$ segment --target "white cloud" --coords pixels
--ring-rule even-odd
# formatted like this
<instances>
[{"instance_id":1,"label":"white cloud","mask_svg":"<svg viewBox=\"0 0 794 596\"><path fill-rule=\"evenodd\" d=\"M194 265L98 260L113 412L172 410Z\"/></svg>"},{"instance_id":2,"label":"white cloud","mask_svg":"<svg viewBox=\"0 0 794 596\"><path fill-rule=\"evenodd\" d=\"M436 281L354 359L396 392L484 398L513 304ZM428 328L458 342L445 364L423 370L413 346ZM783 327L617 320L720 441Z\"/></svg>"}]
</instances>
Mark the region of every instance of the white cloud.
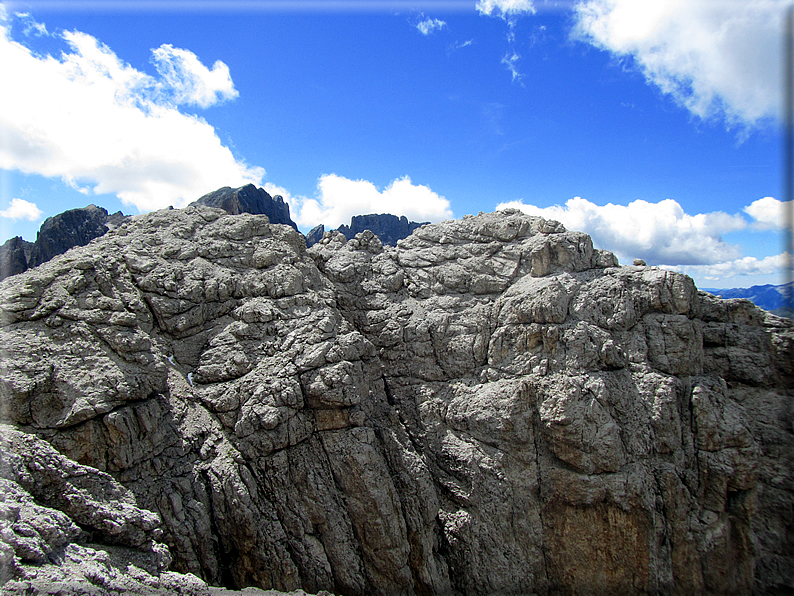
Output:
<instances>
[{"instance_id":1,"label":"white cloud","mask_svg":"<svg viewBox=\"0 0 794 596\"><path fill-rule=\"evenodd\" d=\"M786 207L790 209L794 208L791 202L783 202L771 197L765 197L755 201L742 210L752 217L755 221L752 225L753 229L766 230L784 229L786 219L784 209Z\"/></svg>"},{"instance_id":2,"label":"white cloud","mask_svg":"<svg viewBox=\"0 0 794 596\"><path fill-rule=\"evenodd\" d=\"M423 35L428 36L436 30L442 29L447 23L444 21L437 19L429 18L429 17L417 24L417 28Z\"/></svg>"},{"instance_id":3,"label":"white cloud","mask_svg":"<svg viewBox=\"0 0 794 596\"><path fill-rule=\"evenodd\" d=\"M235 99L238 95L231 79L228 67L222 61L216 61L211 70L204 66L195 54L185 49L175 48L169 44L164 44L152 51L153 55L152 60L162 78L163 88L167 95L171 95L175 104L187 104L206 108L221 101Z\"/></svg>"},{"instance_id":4,"label":"white cloud","mask_svg":"<svg viewBox=\"0 0 794 596\"><path fill-rule=\"evenodd\" d=\"M481 14L489 16L498 16L503 18L514 17L518 16L524 13L535 14L534 3L530 0L477 0L476 8Z\"/></svg>"},{"instance_id":5,"label":"white cloud","mask_svg":"<svg viewBox=\"0 0 794 596\"><path fill-rule=\"evenodd\" d=\"M15 220L22 219L26 219L30 221L36 221L43 213L37 206L36 204L17 198L13 198L10 203L10 205L7 209L0 211L0 217Z\"/></svg>"},{"instance_id":6,"label":"white cloud","mask_svg":"<svg viewBox=\"0 0 794 596\"><path fill-rule=\"evenodd\" d=\"M569 229L582 231L592 236L595 246L615 252L622 262L630 262L635 258L640 258L651 264L667 263L673 265L698 265L722 262L738 258L740 254L740 247L723 242L721 234L744 229L749 224L740 216L719 212L691 215L686 213L676 201L669 199L654 203L636 200L625 206L612 204L600 206L576 196L564 205L541 208L518 201L499 204L497 210L509 207L517 208L531 215L536 215L562 222Z\"/></svg>"},{"instance_id":7,"label":"white cloud","mask_svg":"<svg viewBox=\"0 0 794 596\"><path fill-rule=\"evenodd\" d=\"M372 182L364 180L353 180L333 174L322 176L318 182L318 198L292 197L282 189L272 185L266 186L267 190L283 196L290 206L294 221L302 228L308 229L321 223L330 228L335 228L342 224L349 224L352 216L376 213L389 213L399 216L406 216L409 220L438 222L453 216L449 201L423 185L414 185L408 176L395 180L381 192Z\"/></svg>"},{"instance_id":8,"label":"white cloud","mask_svg":"<svg viewBox=\"0 0 794 596\"><path fill-rule=\"evenodd\" d=\"M748 257L707 265L685 266L675 266L661 265L665 268L681 272L700 279L710 281L724 281L730 278L744 276L772 275L782 273L785 268L790 267L791 256L787 253L780 254L759 259L752 257Z\"/></svg>"},{"instance_id":9,"label":"white cloud","mask_svg":"<svg viewBox=\"0 0 794 596\"><path fill-rule=\"evenodd\" d=\"M236 160L229 149L222 145L212 126L198 116L180 113L174 104L185 103L205 106L236 95L226 66L217 62L210 71L191 52L163 45L153 55L161 76L158 80L123 63L110 49L91 36L78 31L62 34L70 49L59 57L39 56L10 38L10 32L0 19L0 85L15 92L0 94L0 168L60 178L77 189L98 193L114 193L124 202L144 211L171 206L181 207L215 188L261 182L265 171Z\"/></svg>"},{"instance_id":10,"label":"white cloud","mask_svg":"<svg viewBox=\"0 0 794 596\"><path fill-rule=\"evenodd\" d=\"M788 0L655 0L651 3L632 0L586 0L577 5L576 36L618 56L633 58L648 80L700 118L723 117L729 125L753 126L763 119L778 116L781 65L780 56L780 40L782 32L782 18Z\"/></svg>"}]
</instances>

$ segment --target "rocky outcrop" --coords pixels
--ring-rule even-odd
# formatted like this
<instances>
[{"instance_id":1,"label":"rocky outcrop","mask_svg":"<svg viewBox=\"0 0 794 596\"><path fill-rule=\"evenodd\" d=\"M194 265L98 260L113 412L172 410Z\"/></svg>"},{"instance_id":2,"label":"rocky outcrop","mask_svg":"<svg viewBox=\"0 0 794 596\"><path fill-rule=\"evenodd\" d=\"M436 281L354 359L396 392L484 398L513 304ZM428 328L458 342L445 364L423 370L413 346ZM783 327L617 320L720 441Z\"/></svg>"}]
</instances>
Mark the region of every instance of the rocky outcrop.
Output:
<instances>
[{"instance_id":1,"label":"rocky outcrop","mask_svg":"<svg viewBox=\"0 0 794 596\"><path fill-rule=\"evenodd\" d=\"M325 231L324 224L319 224L313 228L305 235L307 248L310 247L319 242L323 239Z\"/></svg>"},{"instance_id":2,"label":"rocky outcrop","mask_svg":"<svg viewBox=\"0 0 794 596\"><path fill-rule=\"evenodd\" d=\"M370 214L368 215L360 215L351 217L351 226L341 225L336 231L342 234L346 239L352 239L358 234L368 230L372 231L384 245L395 246L399 240L406 238L416 229L430 222L409 222L405 216L398 217L391 214ZM323 239L325 231L324 226L320 224L311 230L306 236L306 243L309 248Z\"/></svg>"},{"instance_id":3,"label":"rocky outcrop","mask_svg":"<svg viewBox=\"0 0 794 596\"><path fill-rule=\"evenodd\" d=\"M0 578L4 595L45 593L102 595L115 592L144 595L176 593L210 595L207 586L197 578L166 571L171 559L166 545L156 542L162 534L157 514L137 508L133 495L110 476L93 468L82 466L64 457L43 440L8 426L0 425L0 555Z\"/></svg>"},{"instance_id":4,"label":"rocky outcrop","mask_svg":"<svg viewBox=\"0 0 794 596\"><path fill-rule=\"evenodd\" d=\"M236 188L224 187L203 196L191 204L195 206L200 205L222 209L228 213L234 215L243 213L267 215L271 223L288 225L297 230L297 225L291 220L289 207L279 194L273 197L262 188L258 188L251 183L242 187Z\"/></svg>"},{"instance_id":5,"label":"rocky outcrop","mask_svg":"<svg viewBox=\"0 0 794 596\"><path fill-rule=\"evenodd\" d=\"M75 246L85 246L92 240L106 233L109 229L108 224L109 219L108 212L103 208L92 205L83 208L68 210L58 215L46 219L39 230L36 240L31 250L27 265L30 268L35 267L66 251ZM120 212L113 215L114 221L124 217Z\"/></svg>"},{"instance_id":6,"label":"rocky outcrop","mask_svg":"<svg viewBox=\"0 0 794 596\"><path fill-rule=\"evenodd\" d=\"M721 300L701 291L684 275L644 266L620 267L611 253L593 249L590 238L553 222L509 211L424 226L392 248L367 231L350 240L333 232L309 250L296 230L258 216L195 207L139 215L87 246L0 283L3 418L19 441L43 440L85 472L123 487L105 498L160 517L161 538L146 521L140 535L168 545L173 573L191 573L214 585L359 594L760 594L793 590L794 438L792 405L793 325L741 300ZM36 505L69 515L69 500L48 501L26 487ZM5 563L15 578L29 565L2 533L18 567ZM38 550L57 549L65 538L44 538ZM51 522L74 542L66 519ZM13 440L6 452L22 457Z\"/></svg>"},{"instance_id":7,"label":"rocky outcrop","mask_svg":"<svg viewBox=\"0 0 794 596\"><path fill-rule=\"evenodd\" d=\"M7 240L0 248L0 280L27 270L28 266L28 262L33 244L18 236Z\"/></svg>"},{"instance_id":8,"label":"rocky outcrop","mask_svg":"<svg viewBox=\"0 0 794 596\"><path fill-rule=\"evenodd\" d=\"M0 247L0 279L15 275L49 260L56 255L62 254L76 246L85 246L92 240L104 234L109 230L121 224L127 217L120 211L108 216L106 209L93 205L66 211L44 221L34 243L27 242L20 237L10 239Z\"/></svg>"}]
</instances>

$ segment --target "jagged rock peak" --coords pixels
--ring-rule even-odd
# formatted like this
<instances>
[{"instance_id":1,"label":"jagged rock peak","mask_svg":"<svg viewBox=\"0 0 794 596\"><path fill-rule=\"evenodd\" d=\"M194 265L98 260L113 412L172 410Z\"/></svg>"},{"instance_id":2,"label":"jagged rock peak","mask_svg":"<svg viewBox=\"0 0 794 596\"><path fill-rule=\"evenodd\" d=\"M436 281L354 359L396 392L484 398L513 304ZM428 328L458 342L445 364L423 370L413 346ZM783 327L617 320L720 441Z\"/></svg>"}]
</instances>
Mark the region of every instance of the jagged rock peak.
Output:
<instances>
[{"instance_id":1,"label":"jagged rock peak","mask_svg":"<svg viewBox=\"0 0 794 596\"><path fill-rule=\"evenodd\" d=\"M22 237L17 236L6 241L0 248L0 280L4 279L9 276L18 274L24 271L28 268L28 260L34 243L25 241Z\"/></svg>"},{"instance_id":2,"label":"jagged rock peak","mask_svg":"<svg viewBox=\"0 0 794 596\"><path fill-rule=\"evenodd\" d=\"M92 240L104 234L109 230L119 225L128 217L119 211L111 215L103 208L92 205L82 208L69 210L45 220L40 229L34 243L27 242L20 237L13 238L5 242L0 249L0 279L20 273L30 268L35 267L57 255L62 254L75 246L85 246Z\"/></svg>"},{"instance_id":3,"label":"jagged rock peak","mask_svg":"<svg viewBox=\"0 0 794 596\"><path fill-rule=\"evenodd\" d=\"M66 251L75 246L85 246L92 240L106 233L109 228L108 224L110 217L115 224L125 217L120 212L109 217L106 209L92 205L86 207L69 210L52 217L46 219L39 230L27 264L29 268L35 267Z\"/></svg>"},{"instance_id":4,"label":"jagged rock peak","mask_svg":"<svg viewBox=\"0 0 794 596\"><path fill-rule=\"evenodd\" d=\"M271 223L289 225L297 230L297 225L291 220L289 207L280 195L272 196L262 188L257 188L253 183L237 188L224 187L203 196L191 204L219 208L233 215L244 213L267 215Z\"/></svg>"},{"instance_id":5,"label":"jagged rock peak","mask_svg":"<svg viewBox=\"0 0 794 596\"><path fill-rule=\"evenodd\" d=\"M342 225L336 230L348 239L352 239L358 234L366 230L370 230L380 239L383 244L390 246L395 246L399 240L407 237L416 229L431 222L416 222L410 221L404 216L399 217L391 214L369 214L352 216L350 226ZM311 230L306 236L307 246L311 247L322 239L325 231L324 225L320 224Z\"/></svg>"},{"instance_id":6,"label":"jagged rock peak","mask_svg":"<svg viewBox=\"0 0 794 596\"><path fill-rule=\"evenodd\" d=\"M407 237L416 229L430 222L409 222L405 216L398 217L391 214L370 214L352 216L350 226L340 226L338 231L349 239L367 229L371 230L386 245L395 246L399 240Z\"/></svg>"},{"instance_id":7,"label":"jagged rock peak","mask_svg":"<svg viewBox=\"0 0 794 596\"><path fill-rule=\"evenodd\" d=\"M92 495L106 513L128 504L112 521L133 531L153 511L162 525L142 533L169 548L173 573L190 573L216 585L359 595L624 594L784 594L793 590L794 423L794 325L741 300L722 300L698 290L688 276L647 266L619 266L611 253L595 250L588 235L513 210L424 226L390 248L367 229L349 240L335 231L307 250L302 234L265 217L197 206L136 216L94 242L0 283L0 418L22 435L35 436L84 469L68 478L111 479L124 488ZM0 532L0 561L37 590L36 578L64 572L65 560L57 557L32 567L22 539L36 536L23 526ZM67 520L83 526L67 499L41 502L55 512L37 522L40 551L80 542ZM22 458L34 444L17 437L0 450ZM107 530L94 551L111 553ZM151 542L133 548L152 553Z\"/></svg>"}]
</instances>

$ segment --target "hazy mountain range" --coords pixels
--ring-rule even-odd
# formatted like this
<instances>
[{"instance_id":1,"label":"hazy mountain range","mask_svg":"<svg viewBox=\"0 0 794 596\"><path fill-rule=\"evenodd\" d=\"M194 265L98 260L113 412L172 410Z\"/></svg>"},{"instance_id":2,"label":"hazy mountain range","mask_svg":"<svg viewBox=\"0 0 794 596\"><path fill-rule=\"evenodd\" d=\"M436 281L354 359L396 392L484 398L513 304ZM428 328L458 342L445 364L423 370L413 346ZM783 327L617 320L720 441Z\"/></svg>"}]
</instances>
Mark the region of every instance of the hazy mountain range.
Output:
<instances>
[{"instance_id":1,"label":"hazy mountain range","mask_svg":"<svg viewBox=\"0 0 794 596\"><path fill-rule=\"evenodd\" d=\"M781 316L785 316L792 317L792 310L786 303L790 298L794 283L790 282L785 284L777 285L768 284L746 288L715 289L711 288L700 288L706 291L726 299L731 298L745 298L750 300L758 306Z\"/></svg>"}]
</instances>

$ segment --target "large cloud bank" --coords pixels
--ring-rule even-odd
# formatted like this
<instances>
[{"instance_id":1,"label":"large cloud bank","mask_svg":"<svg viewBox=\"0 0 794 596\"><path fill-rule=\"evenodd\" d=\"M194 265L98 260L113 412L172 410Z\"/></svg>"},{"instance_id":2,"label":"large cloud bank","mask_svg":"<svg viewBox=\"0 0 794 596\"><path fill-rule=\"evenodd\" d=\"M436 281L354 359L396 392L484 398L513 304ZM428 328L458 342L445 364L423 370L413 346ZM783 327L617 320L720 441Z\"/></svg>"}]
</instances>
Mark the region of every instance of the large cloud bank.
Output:
<instances>
[{"instance_id":1,"label":"large cloud bank","mask_svg":"<svg viewBox=\"0 0 794 596\"><path fill-rule=\"evenodd\" d=\"M75 31L60 34L70 49L57 57L37 54L11 38L9 18L0 11L0 83L5 91L0 96L0 168L59 178L86 193L112 193L142 212L171 205L181 207L212 189L228 185L260 183L265 171L236 159L220 141L212 126L198 116L182 113L178 106L207 107L238 96L226 65L218 61L209 69L192 52L166 44L153 50L152 61L159 75L155 78L124 63L106 46L90 35Z\"/></svg>"},{"instance_id":2,"label":"large cloud bank","mask_svg":"<svg viewBox=\"0 0 794 596\"><path fill-rule=\"evenodd\" d=\"M669 199L654 203L636 199L627 205L608 204L601 206L576 196L563 206L557 205L542 208L519 201L500 203L496 209L516 208L530 214L562 222L567 228L588 233L592 238L595 246L613 251L624 264L640 257L650 264L666 266L692 274L716 276L772 274L783 262L780 255L759 260L753 257L742 257L740 247L722 239L723 234L748 229L769 229L773 224L782 229L783 210L786 204L769 196L755 201L743 209L754 221L749 222L743 216L716 212L688 215L676 201Z\"/></svg>"},{"instance_id":3,"label":"large cloud bank","mask_svg":"<svg viewBox=\"0 0 794 596\"><path fill-rule=\"evenodd\" d=\"M700 118L723 117L730 125L751 126L765 118L778 116L780 91L782 18L788 0L585 0L576 6L576 32L579 38L619 57L633 60L649 81Z\"/></svg>"},{"instance_id":4,"label":"large cloud bank","mask_svg":"<svg viewBox=\"0 0 794 596\"><path fill-rule=\"evenodd\" d=\"M688 275L709 281L722 281L735 277L767 275L774 275L791 268L791 256L786 253L782 253L777 255L769 256L760 259L750 256L709 265L683 266L666 266L666 268L682 272Z\"/></svg>"},{"instance_id":5,"label":"large cloud bank","mask_svg":"<svg viewBox=\"0 0 794 596\"><path fill-rule=\"evenodd\" d=\"M285 189L269 184L264 187L272 194L281 194L290 205L293 220L305 230L322 223L327 227L335 228L342 224L349 224L353 215L388 213L406 217L412 221L427 221L436 222L453 217L449 201L433 191L427 186L414 184L408 176L394 180L385 189L380 190L371 182L364 180L354 180L333 174L324 175L318 180L316 198L292 197Z\"/></svg>"}]
</instances>

